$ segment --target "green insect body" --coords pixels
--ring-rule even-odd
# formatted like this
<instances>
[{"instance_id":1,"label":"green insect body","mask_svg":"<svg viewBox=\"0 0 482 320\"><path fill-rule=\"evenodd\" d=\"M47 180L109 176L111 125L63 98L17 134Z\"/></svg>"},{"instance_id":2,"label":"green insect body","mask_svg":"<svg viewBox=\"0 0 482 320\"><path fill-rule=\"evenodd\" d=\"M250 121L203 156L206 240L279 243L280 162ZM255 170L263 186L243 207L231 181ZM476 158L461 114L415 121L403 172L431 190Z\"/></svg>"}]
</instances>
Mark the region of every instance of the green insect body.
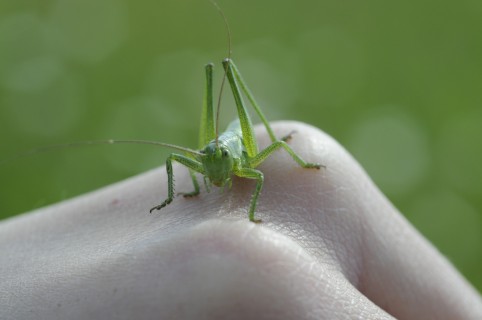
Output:
<instances>
[{"instance_id":1,"label":"green insect body","mask_svg":"<svg viewBox=\"0 0 482 320\"><path fill-rule=\"evenodd\" d=\"M255 211L259 195L263 186L264 178L263 173L256 168L275 151L281 148L285 149L290 155L301 167L320 169L322 165L315 163L309 163L305 161L293 151L286 141L291 138L291 133L280 140L276 138L269 124L232 60L228 58L223 61L223 66L234 97L237 108L238 118L230 124L225 132L218 136L213 105L212 84L213 64L206 65L206 87L200 128L199 151L160 143L158 144L182 150L184 154L173 153L166 159L166 167L168 178L168 198L159 205L153 207L150 211L159 210L171 203L174 197L174 187L172 162L176 161L189 168L194 188L193 192L183 194L186 198L198 195L200 191L199 184L196 177L196 172L203 175L206 188L209 192L211 184L218 187L231 186L233 175L244 178L256 180L256 186L252 196L249 212L249 220L256 223L262 222L255 218ZM255 137L252 123L241 95L241 91L247 97L255 111L265 126L272 142L268 147L260 151Z\"/></svg>"}]
</instances>

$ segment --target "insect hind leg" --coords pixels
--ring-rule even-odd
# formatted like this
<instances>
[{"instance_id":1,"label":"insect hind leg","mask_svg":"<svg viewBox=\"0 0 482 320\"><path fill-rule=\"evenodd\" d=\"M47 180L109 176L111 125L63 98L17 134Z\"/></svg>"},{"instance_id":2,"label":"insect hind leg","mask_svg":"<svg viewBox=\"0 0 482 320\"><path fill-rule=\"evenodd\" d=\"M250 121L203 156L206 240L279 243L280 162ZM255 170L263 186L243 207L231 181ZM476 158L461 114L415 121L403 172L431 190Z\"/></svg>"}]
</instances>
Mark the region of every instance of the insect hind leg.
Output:
<instances>
[{"instance_id":1,"label":"insect hind leg","mask_svg":"<svg viewBox=\"0 0 482 320\"><path fill-rule=\"evenodd\" d=\"M319 169L324 166L318 163L311 163L307 162L294 152L292 148L284 141L280 140L273 143L269 146L260 152L253 158L250 160L250 164L254 169L260 164L266 160L272 153L280 148L284 148L290 155L301 167L306 168L310 168Z\"/></svg>"}]
</instances>

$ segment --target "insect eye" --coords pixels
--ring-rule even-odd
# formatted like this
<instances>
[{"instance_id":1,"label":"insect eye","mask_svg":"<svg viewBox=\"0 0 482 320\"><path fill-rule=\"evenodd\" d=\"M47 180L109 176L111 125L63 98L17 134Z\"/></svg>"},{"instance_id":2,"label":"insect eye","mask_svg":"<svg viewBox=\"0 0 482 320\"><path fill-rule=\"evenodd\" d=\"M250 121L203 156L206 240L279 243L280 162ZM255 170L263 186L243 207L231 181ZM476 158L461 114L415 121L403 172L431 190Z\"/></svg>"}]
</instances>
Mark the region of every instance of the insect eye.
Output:
<instances>
[{"instance_id":1,"label":"insect eye","mask_svg":"<svg viewBox=\"0 0 482 320\"><path fill-rule=\"evenodd\" d=\"M226 157L228 156L228 151L227 150L223 150L223 156Z\"/></svg>"}]
</instances>

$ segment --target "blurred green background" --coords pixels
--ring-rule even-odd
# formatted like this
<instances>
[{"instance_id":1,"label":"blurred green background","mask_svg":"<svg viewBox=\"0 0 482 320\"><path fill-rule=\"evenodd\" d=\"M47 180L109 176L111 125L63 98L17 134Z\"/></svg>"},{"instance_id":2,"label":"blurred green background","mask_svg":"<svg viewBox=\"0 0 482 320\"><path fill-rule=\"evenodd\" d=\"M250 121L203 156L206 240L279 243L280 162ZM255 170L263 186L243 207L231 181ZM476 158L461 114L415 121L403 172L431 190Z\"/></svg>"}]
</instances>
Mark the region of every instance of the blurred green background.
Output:
<instances>
[{"instance_id":1,"label":"blurred green background","mask_svg":"<svg viewBox=\"0 0 482 320\"><path fill-rule=\"evenodd\" d=\"M230 22L233 38L233 57L269 119L294 119L318 126L336 138L358 159L382 190L416 227L448 257L480 291L482 287L482 63L482 2L477 0L443 1L246 1L218 0ZM226 55L226 31L220 15L207 0L186 1L82 0L32 1L0 1L0 160L30 148L64 142L111 138L149 139L196 147L199 118L204 82L203 64L212 61L217 64L216 80L221 79L220 62ZM168 151L146 146L121 145L74 148L27 157L0 166L0 216L4 218L84 193L161 165ZM225 98L222 113L223 125L234 116L232 102Z\"/></svg>"}]
</instances>

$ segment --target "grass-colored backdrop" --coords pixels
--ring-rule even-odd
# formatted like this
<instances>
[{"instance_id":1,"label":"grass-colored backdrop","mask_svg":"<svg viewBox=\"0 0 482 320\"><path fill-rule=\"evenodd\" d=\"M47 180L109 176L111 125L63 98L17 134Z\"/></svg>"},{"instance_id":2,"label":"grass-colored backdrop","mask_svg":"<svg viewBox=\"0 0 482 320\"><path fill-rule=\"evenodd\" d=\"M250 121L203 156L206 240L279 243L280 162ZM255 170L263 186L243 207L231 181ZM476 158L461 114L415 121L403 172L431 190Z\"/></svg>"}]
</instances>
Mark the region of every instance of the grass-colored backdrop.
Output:
<instances>
[{"instance_id":1,"label":"grass-colored backdrop","mask_svg":"<svg viewBox=\"0 0 482 320\"><path fill-rule=\"evenodd\" d=\"M482 286L482 34L482 2L476 0L442 1L299 1L219 0L232 28L234 59L270 119L294 119L310 123L330 133L352 152L395 205L481 290ZM0 1L0 159L29 148L63 142L111 138L153 139L192 147L196 146L204 78L203 64L212 61L218 64L216 81L221 77L220 61L226 56L226 31L220 15L207 0L162 0L154 1L114 0L54 0L36 1ZM0 166L0 217L4 218L87 192L163 164L167 151L151 147L122 145L70 149L23 158ZM221 113L225 125L234 114L232 102L227 97Z\"/></svg>"}]
</instances>

